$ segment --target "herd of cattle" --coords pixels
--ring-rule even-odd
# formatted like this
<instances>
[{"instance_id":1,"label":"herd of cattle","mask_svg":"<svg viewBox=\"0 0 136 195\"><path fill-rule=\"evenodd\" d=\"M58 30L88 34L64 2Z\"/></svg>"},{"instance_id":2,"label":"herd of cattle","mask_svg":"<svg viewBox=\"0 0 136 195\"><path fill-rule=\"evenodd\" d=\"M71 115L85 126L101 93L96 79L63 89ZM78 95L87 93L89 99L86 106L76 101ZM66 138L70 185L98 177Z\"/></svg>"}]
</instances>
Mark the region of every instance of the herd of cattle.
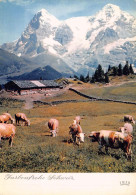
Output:
<instances>
[{"instance_id":1,"label":"herd of cattle","mask_svg":"<svg viewBox=\"0 0 136 195\"><path fill-rule=\"evenodd\" d=\"M125 123L123 127L119 127L119 130L117 131L108 130L92 131L90 135L87 137L91 138L92 142L98 142L99 146L98 147L100 153L102 152L101 150L105 145L105 150L107 154L108 152L108 147L117 149L120 148L123 150L126 155L127 159L132 160L132 151L131 146L133 139L132 132L133 134L133 127L131 123L135 124L135 122L132 116L128 115L125 115L124 117L124 121ZM70 129L69 133L72 135L72 139L71 140L75 143L81 144L80 143L80 142L84 142L84 134L80 125L80 116L77 116L73 122L73 124L69 127Z\"/></svg>"},{"instance_id":2,"label":"herd of cattle","mask_svg":"<svg viewBox=\"0 0 136 195\"><path fill-rule=\"evenodd\" d=\"M124 117L124 121L125 123L123 127L120 127L118 131L106 130L94 131L87 137L91 138L92 142L93 142L97 141L99 145L99 152L101 152L101 148L105 146L105 150L107 154L108 152L108 147L113 148L121 148L124 152L126 155L127 159L132 159L132 151L131 146L133 139L132 132L133 134L133 127L131 123L135 124L133 117L129 115L125 115ZM13 119L11 115L8 113L3 113L0 117L0 148L1 146L1 139L9 139L9 144L12 148L13 139L15 135L15 131L16 129L15 124L18 125L30 125L30 121L29 121L24 113L19 113L15 114L15 119ZM84 138L85 134L82 129L80 124L81 120L81 116L76 116L73 122L70 126L69 128L69 132L70 138L68 142L72 142L76 144L80 145L81 142L84 142ZM59 127L59 121L56 119L51 119L48 121L48 125L52 137L56 137L58 133ZM10 124L7 122L11 121L11 123Z\"/></svg>"}]
</instances>

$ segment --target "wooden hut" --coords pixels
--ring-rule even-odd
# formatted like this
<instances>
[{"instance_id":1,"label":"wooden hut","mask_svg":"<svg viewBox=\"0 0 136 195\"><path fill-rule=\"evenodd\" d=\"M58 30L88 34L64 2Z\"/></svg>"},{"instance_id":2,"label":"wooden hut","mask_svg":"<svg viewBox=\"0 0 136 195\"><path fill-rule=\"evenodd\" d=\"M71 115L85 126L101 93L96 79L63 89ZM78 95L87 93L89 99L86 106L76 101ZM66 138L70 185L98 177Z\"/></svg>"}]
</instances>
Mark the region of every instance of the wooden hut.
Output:
<instances>
[{"instance_id":1,"label":"wooden hut","mask_svg":"<svg viewBox=\"0 0 136 195\"><path fill-rule=\"evenodd\" d=\"M5 90L8 91L12 91L17 92L21 95L26 94L36 93L36 92L49 90L53 89L57 89L60 88L60 85L56 82L53 80L12 80L5 84Z\"/></svg>"}]
</instances>

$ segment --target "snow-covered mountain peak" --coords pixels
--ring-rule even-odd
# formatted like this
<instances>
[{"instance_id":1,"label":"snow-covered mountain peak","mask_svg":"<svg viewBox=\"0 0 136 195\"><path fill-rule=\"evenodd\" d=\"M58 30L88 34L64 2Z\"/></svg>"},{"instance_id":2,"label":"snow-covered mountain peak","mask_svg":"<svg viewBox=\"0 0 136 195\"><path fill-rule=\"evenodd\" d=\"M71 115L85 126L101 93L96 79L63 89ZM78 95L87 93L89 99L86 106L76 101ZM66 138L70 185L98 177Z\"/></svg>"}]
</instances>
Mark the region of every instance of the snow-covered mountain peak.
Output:
<instances>
[{"instance_id":1,"label":"snow-covered mountain peak","mask_svg":"<svg viewBox=\"0 0 136 195\"><path fill-rule=\"evenodd\" d=\"M121 11L119 6L112 4L106 4L103 8L103 10L115 12Z\"/></svg>"},{"instance_id":2,"label":"snow-covered mountain peak","mask_svg":"<svg viewBox=\"0 0 136 195\"><path fill-rule=\"evenodd\" d=\"M119 63L123 63L127 60L128 61L136 66L136 62L135 58L136 52L136 37L135 39L136 31L136 19L128 13L121 10L118 6L111 4L107 4L97 13L93 16L75 17L62 21L60 21L55 17L49 13L46 9L41 9L32 19L25 30L20 38L16 42L8 44L3 45L2 48L18 55L24 56L28 56L38 60L38 63L47 63L42 59L45 55L47 60L48 56L51 56L56 59L58 60L53 63L58 65L63 61L76 71L86 74L89 70L92 71L99 63L106 67L110 64L113 65L118 65ZM53 61L50 58L49 64Z\"/></svg>"},{"instance_id":3,"label":"snow-covered mountain peak","mask_svg":"<svg viewBox=\"0 0 136 195\"><path fill-rule=\"evenodd\" d=\"M40 24L43 25L46 23L49 23L53 26L57 26L61 23L60 22L56 17L52 15L45 9L41 9L35 16L37 19L38 21L39 19Z\"/></svg>"},{"instance_id":4,"label":"snow-covered mountain peak","mask_svg":"<svg viewBox=\"0 0 136 195\"><path fill-rule=\"evenodd\" d=\"M98 21L105 22L110 22L110 23L119 19L121 15L121 11L119 7L115 5L109 4L107 4L107 5L103 7L103 9L98 12L95 16L95 17Z\"/></svg>"},{"instance_id":5,"label":"snow-covered mountain peak","mask_svg":"<svg viewBox=\"0 0 136 195\"><path fill-rule=\"evenodd\" d=\"M40 13L41 13L41 15L49 14L47 10L43 8L37 12Z\"/></svg>"}]
</instances>

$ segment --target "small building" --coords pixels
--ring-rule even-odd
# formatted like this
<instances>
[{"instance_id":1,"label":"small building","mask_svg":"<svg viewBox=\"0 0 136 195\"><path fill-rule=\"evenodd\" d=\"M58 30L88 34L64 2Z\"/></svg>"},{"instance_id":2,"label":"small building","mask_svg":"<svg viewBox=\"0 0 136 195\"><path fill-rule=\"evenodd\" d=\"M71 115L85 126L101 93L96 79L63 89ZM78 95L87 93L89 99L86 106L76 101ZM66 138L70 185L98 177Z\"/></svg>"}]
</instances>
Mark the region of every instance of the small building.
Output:
<instances>
[{"instance_id":1,"label":"small building","mask_svg":"<svg viewBox=\"0 0 136 195\"><path fill-rule=\"evenodd\" d=\"M12 80L5 84L5 90L8 91L13 91L19 93L20 95L27 94L32 94L34 93L43 91L59 89L61 87L58 83L53 80Z\"/></svg>"}]
</instances>

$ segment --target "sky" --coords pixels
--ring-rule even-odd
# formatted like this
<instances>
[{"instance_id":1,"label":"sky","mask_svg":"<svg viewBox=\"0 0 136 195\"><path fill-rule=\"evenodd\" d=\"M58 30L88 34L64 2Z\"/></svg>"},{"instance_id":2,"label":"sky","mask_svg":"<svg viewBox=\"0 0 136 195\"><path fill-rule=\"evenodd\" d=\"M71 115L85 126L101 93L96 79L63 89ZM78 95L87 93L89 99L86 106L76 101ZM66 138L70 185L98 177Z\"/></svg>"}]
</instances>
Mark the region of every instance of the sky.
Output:
<instances>
[{"instance_id":1,"label":"sky","mask_svg":"<svg viewBox=\"0 0 136 195\"><path fill-rule=\"evenodd\" d=\"M7 42L11 42L19 38L27 26L30 21L37 12L43 8L60 20L64 20L72 17L85 16L91 16L95 14L100 10L107 4L109 3L114 4L120 7L122 11L126 11L132 15L136 17L136 0L0 0L0 45Z\"/></svg>"}]
</instances>

